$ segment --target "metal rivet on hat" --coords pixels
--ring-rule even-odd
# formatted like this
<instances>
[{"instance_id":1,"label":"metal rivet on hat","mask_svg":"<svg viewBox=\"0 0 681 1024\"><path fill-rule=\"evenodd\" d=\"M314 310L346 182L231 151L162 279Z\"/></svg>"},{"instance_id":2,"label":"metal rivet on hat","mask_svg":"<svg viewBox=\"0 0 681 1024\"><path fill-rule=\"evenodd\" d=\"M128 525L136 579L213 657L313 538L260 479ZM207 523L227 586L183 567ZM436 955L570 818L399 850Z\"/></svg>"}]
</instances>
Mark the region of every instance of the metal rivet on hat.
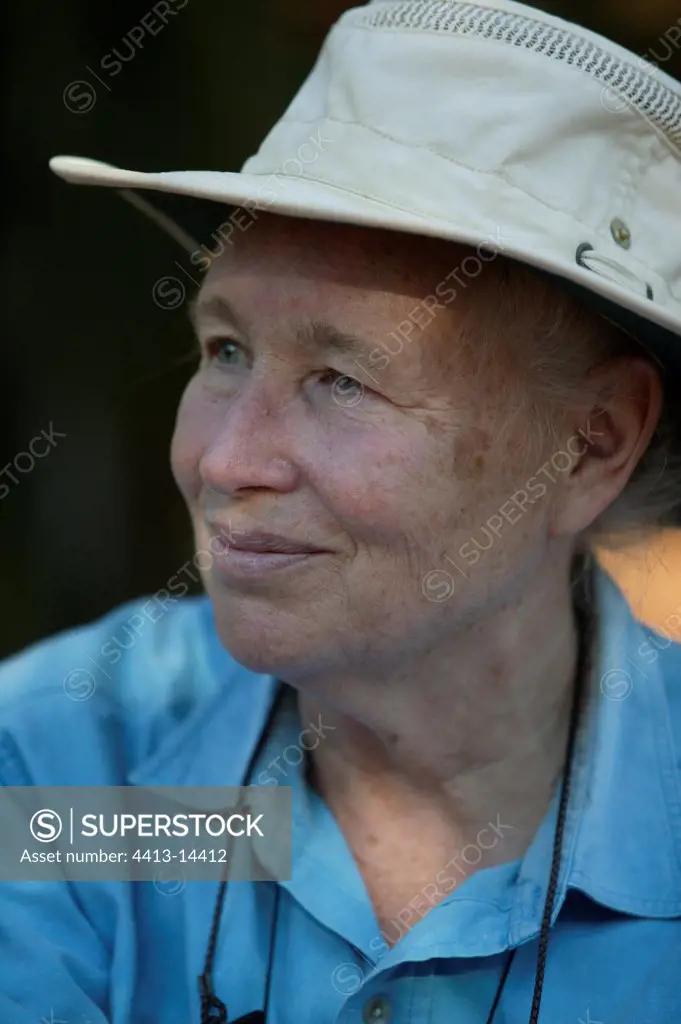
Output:
<instances>
[{"instance_id":1,"label":"metal rivet on hat","mask_svg":"<svg viewBox=\"0 0 681 1024\"><path fill-rule=\"evenodd\" d=\"M614 218L612 221L610 226L612 235L617 244L626 249L630 248L631 242L631 233L627 225L619 218Z\"/></svg>"}]
</instances>

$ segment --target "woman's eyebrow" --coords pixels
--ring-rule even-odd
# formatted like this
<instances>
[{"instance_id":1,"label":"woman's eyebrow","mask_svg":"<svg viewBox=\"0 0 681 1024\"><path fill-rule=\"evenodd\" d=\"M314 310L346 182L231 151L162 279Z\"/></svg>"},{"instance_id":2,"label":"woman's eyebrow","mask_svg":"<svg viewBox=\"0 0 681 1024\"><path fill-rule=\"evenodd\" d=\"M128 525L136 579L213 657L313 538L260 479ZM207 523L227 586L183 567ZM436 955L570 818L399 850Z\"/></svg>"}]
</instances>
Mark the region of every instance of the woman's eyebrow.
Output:
<instances>
[{"instance_id":1,"label":"woman's eyebrow","mask_svg":"<svg viewBox=\"0 0 681 1024\"><path fill-rule=\"evenodd\" d=\"M367 342L352 333L342 330L324 321L314 320L309 323L298 326L295 334L296 340L304 349L347 355L361 354L366 351ZM244 325L232 305L222 296L216 295L202 300L201 295L190 302L188 311L190 322L196 332L202 319L222 320L247 334Z\"/></svg>"},{"instance_id":2,"label":"woman's eyebrow","mask_svg":"<svg viewBox=\"0 0 681 1024\"><path fill-rule=\"evenodd\" d=\"M304 348L326 352L332 352L342 355L360 354L366 351L367 343L356 335L338 328L326 322L314 320L307 324L299 326L296 333L297 339Z\"/></svg>"},{"instance_id":3,"label":"woman's eyebrow","mask_svg":"<svg viewBox=\"0 0 681 1024\"><path fill-rule=\"evenodd\" d=\"M220 295L215 295L205 298L200 294L190 301L188 307L188 316L193 329L197 332L200 320L207 319L224 321L246 333L245 326L229 301Z\"/></svg>"}]
</instances>

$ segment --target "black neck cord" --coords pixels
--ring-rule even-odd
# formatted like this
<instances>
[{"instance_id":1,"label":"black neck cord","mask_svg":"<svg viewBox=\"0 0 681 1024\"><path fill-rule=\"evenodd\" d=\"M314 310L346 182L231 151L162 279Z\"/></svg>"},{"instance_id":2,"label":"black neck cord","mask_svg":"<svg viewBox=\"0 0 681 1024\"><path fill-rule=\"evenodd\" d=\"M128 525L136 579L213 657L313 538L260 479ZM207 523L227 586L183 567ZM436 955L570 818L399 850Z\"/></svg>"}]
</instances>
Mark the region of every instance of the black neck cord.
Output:
<instances>
[{"instance_id":1,"label":"black neck cord","mask_svg":"<svg viewBox=\"0 0 681 1024\"><path fill-rule=\"evenodd\" d=\"M207 952L203 972L198 979L201 1007L201 1024L228 1024L228 1015L227 1006L213 993L212 976L219 929L227 888L227 874L233 840L233 836L229 836L226 861L214 910ZM275 881L273 899L274 908L271 921L268 962L264 1003L264 1010L252 1012L238 1019L234 1024L265 1024L269 1005L280 897L280 885ZM270 711L269 721L252 753L241 786L249 785L257 761L269 732L269 727L288 687L281 684ZM240 810L247 810L240 802Z\"/></svg>"},{"instance_id":2,"label":"black neck cord","mask_svg":"<svg viewBox=\"0 0 681 1024\"><path fill-rule=\"evenodd\" d=\"M572 579L573 590L578 589L574 604L577 621L579 645L563 779L554 837L551 869L539 935L537 964L529 1024L538 1024L547 958L549 936L557 889L579 720L591 668L594 630L593 612L594 606L594 557L589 553L574 561L578 568ZM212 975L219 928L227 887L227 878L221 880L216 902L203 974L198 979L201 1002L201 1024L228 1024L228 1008L214 993L212 987ZM264 1009L251 1012L239 1018L234 1024L267 1024L279 908L280 886L274 881L273 911L270 938ZM507 958L486 1024L493 1024L517 949L516 946ZM266 727L250 758L243 785L248 784L267 732ZM282 685L274 702L270 717L270 722L287 687Z\"/></svg>"},{"instance_id":3,"label":"black neck cord","mask_svg":"<svg viewBox=\"0 0 681 1024\"><path fill-rule=\"evenodd\" d=\"M548 941L557 889L566 820L574 763L574 753L582 705L591 671L594 635L594 571L593 556L588 554L577 561L578 568L573 578L573 588L577 588L577 596L574 603L578 629L578 653L564 772L554 837L551 867L539 936L537 964L529 1024L538 1024L548 949ZM486 1024L492 1024L517 950L516 946L508 957Z\"/></svg>"}]
</instances>

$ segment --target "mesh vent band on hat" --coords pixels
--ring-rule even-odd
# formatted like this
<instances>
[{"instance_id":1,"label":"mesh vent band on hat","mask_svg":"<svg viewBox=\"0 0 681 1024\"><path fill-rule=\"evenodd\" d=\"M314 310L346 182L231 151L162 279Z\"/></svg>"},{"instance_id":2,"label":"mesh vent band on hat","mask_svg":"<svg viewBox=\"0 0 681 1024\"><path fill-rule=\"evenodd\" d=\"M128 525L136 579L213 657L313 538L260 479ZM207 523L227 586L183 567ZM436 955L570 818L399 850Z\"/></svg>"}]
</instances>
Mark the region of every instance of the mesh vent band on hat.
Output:
<instances>
[{"instance_id":1,"label":"mesh vent band on hat","mask_svg":"<svg viewBox=\"0 0 681 1024\"><path fill-rule=\"evenodd\" d=\"M614 113L621 112L627 104L634 108L655 127L681 152L681 96L653 78L654 64L650 73L646 73L575 33L552 26L527 16L451 0L394 0L386 4L377 0L363 9L359 23L364 26L446 32L461 36L474 36L514 45L571 65L591 75L620 98L620 104L602 97L604 108Z\"/></svg>"}]
</instances>

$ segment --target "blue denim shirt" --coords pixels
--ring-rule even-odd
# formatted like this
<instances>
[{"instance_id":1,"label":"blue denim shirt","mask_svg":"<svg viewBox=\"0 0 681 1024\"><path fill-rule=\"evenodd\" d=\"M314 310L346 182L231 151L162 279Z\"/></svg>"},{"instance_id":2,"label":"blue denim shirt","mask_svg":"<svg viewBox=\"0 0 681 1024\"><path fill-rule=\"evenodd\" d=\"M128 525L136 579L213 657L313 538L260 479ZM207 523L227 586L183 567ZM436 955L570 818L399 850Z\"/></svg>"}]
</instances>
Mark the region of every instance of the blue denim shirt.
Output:
<instances>
[{"instance_id":1,"label":"blue denim shirt","mask_svg":"<svg viewBox=\"0 0 681 1024\"><path fill-rule=\"evenodd\" d=\"M596 590L602 625L588 712L579 736L540 1017L541 1024L670 1024L681 1021L681 647L636 621L616 584L599 568ZM518 948L496 1019L497 1024L525 1024L529 1015L557 808L555 800L523 860L481 870L465 880L455 857L413 898L390 927L391 949L383 939L367 891L341 832L324 802L305 782L301 749L323 741L325 722L310 723L304 739L293 701L281 702L253 773L254 784L291 786L294 818L292 879L281 883L268 1024L361 1024L365 1019L401 1024L484 1024L509 951ZM155 600L129 602L95 623L43 641L0 665L0 779L4 785L239 785L279 689L276 679L250 672L235 662L219 643L207 598L184 599L158 605ZM0 883L0 1024L153 1024L199 1024L197 977L202 971L218 882L189 882L178 892L147 882ZM274 883L229 883L215 960L215 988L234 1018L263 1005ZM501 812L458 857L475 864L477 848L503 842L509 824Z\"/></svg>"}]
</instances>

